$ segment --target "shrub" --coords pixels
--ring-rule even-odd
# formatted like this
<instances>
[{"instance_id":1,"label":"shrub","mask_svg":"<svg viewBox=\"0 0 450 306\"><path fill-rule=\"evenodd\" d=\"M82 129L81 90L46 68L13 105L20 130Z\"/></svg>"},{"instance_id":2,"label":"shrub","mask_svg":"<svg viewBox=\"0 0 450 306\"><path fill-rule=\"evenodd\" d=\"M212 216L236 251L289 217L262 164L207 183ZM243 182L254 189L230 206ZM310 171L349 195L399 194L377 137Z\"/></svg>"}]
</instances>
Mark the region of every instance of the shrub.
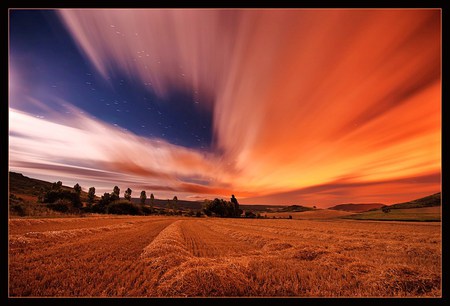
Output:
<instances>
[{"instance_id":1,"label":"shrub","mask_svg":"<svg viewBox=\"0 0 450 306\"><path fill-rule=\"evenodd\" d=\"M10 206L10 211L12 214L16 214L20 216L25 216L26 214L26 209L24 204L22 203L11 203Z\"/></svg>"},{"instance_id":2,"label":"shrub","mask_svg":"<svg viewBox=\"0 0 450 306\"><path fill-rule=\"evenodd\" d=\"M111 203L107 206L107 213L111 214L128 215L142 215L143 213L141 206L132 203L126 200L118 200Z\"/></svg>"},{"instance_id":3,"label":"shrub","mask_svg":"<svg viewBox=\"0 0 450 306\"><path fill-rule=\"evenodd\" d=\"M55 201L55 202L47 204L47 207L55 211L62 212L64 213L67 212L71 211L73 208L72 202L70 200L64 199L59 199Z\"/></svg>"},{"instance_id":4,"label":"shrub","mask_svg":"<svg viewBox=\"0 0 450 306\"><path fill-rule=\"evenodd\" d=\"M153 211L151 207L147 205L143 205L141 206L143 214L145 215L149 215L153 213Z\"/></svg>"},{"instance_id":5,"label":"shrub","mask_svg":"<svg viewBox=\"0 0 450 306\"><path fill-rule=\"evenodd\" d=\"M43 202L46 203L52 203L52 204L58 201L59 200L65 200L71 202L71 206L75 208L80 208L82 207L82 203L80 199L80 195L75 192L64 190L58 189L60 190L51 190L47 192L44 196Z\"/></svg>"},{"instance_id":6,"label":"shrub","mask_svg":"<svg viewBox=\"0 0 450 306\"><path fill-rule=\"evenodd\" d=\"M222 199L215 198L213 201L205 201L204 205L203 206L203 211L206 215L211 216L213 213L218 216L223 217L238 217L243 212L238 208L237 204L234 204L230 202L225 201Z\"/></svg>"},{"instance_id":7,"label":"shrub","mask_svg":"<svg viewBox=\"0 0 450 306\"><path fill-rule=\"evenodd\" d=\"M251 211L246 211L245 213L245 217L248 218L254 218L257 216Z\"/></svg>"}]
</instances>

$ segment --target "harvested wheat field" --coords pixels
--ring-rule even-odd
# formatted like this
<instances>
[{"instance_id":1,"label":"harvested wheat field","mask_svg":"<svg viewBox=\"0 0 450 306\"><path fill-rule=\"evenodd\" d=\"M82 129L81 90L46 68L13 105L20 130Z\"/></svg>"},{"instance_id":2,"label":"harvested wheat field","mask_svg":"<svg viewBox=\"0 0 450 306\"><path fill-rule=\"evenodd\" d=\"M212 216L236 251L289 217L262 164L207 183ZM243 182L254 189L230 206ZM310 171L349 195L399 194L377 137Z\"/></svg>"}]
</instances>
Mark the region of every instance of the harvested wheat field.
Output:
<instances>
[{"instance_id":1,"label":"harvested wheat field","mask_svg":"<svg viewBox=\"0 0 450 306\"><path fill-rule=\"evenodd\" d=\"M391 297L418 296L441 297L441 223L381 222L345 220L227 219L215 218L153 217L97 217L50 219L10 219L9 224L9 295L13 297L25 296L58 297L157 297L240 296L283 297L287 296L306 297Z\"/></svg>"}]
</instances>

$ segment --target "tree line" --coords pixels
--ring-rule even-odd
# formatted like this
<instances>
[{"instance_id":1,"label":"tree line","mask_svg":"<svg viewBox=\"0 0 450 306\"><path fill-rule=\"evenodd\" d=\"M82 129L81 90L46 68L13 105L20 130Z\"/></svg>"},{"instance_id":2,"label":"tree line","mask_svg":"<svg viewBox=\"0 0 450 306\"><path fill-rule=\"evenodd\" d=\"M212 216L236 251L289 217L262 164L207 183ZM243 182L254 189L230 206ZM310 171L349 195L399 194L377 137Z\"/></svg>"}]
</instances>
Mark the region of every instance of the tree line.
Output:
<instances>
[{"instance_id":1,"label":"tree line","mask_svg":"<svg viewBox=\"0 0 450 306\"><path fill-rule=\"evenodd\" d=\"M72 189L63 188L61 180L52 184L50 190L41 190L38 201L45 204L51 209L62 212L75 213L84 212L89 213L112 214L147 215L152 214L176 214L180 215L183 213L178 207L178 199L175 195L172 200L167 199L166 207L157 209L155 206L155 198L152 192L148 198L146 191L142 190L139 197L139 203L132 203L132 188L127 188L123 194L123 198L120 197L120 188L115 185L111 193L105 192L99 199L96 195L96 191L95 187L90 187L85 198L85 206L81 198L82 188L78 183L74 185ZM195 212L189 209L186 214L188 216L195 216L199 217L203 215L231 218L232 217L240 217L243 212L239 207L239 203L233 194L229 202L222 199L205 200L201 210ZM146 203L149 198L149 204Z\"/></svg>"}]
</instances>

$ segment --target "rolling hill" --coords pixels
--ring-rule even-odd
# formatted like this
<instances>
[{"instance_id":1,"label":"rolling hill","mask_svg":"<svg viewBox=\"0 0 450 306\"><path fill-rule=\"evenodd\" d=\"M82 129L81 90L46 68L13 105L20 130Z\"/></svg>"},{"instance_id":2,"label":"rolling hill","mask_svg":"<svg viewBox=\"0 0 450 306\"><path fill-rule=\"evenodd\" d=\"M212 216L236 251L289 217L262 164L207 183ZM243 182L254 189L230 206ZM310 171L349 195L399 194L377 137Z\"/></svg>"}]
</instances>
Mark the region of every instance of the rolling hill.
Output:
<instances>
[{"instance_id":1,"label":"rolling hill","mask_svg":"<svg viewBox=\"0 0 450 306\"><path fill-rule=\"evenodd\" d=\"M289 205L291 206L282 207L278 209L278 212L301 212L314 210L314 208L304 206L300 205Z\"/></svg>"},{"instance_id":2,"label":"rolling hill","mask_svg":"<svg viewBox=\"0 0 450 306\"><path fill-rule=\"evenodd\" d=\"M27 177L20 173L9 172L9 192L12 194L34 198L38 199L37 198L42 190L47 190L51 189L53 183L37 179ZM87 199L87 192L83 191L81 193L81 197L83 201ZM62 189L67 190L73 190L73 187L65 186L63 184Z\"/></svg>"},{"instance_id":3,"label":"rolling hill","mask_svg":"<svg viewBox=\"0 0 450 306\"><path fill-rule=\"evenodd\" d=\"M399 203L387 206L391 209L407 209L418 208L429 207L440 206L441 204L441 194L440 192L432 195L417 199L407 202Z\"/></svg>"},{"instance_id":4,"label":"rolling hill","mask_svg":"<svg viewBox=\"0 0 450 306\"><path fill-rule=\"evenodd\" d=\"M376 203L356 204L350 203L348 204L341 204L330 207L327 209L334 210L338 210L350 212L362 212L380 208L386 205L380 203Z\"/></svg>"},{"instance_id":5,"label":"rolling hill","mask_svg":"<svg viewBox=\"0 0 450 306\"><path fill-rule=\"evenodd\" d=\"M342 218L361 220L395 221L441 221L441 193L437 193L432 195L406 202L399 203L383 207L388 209L383 211L381 208L368 211L362 212L347 216Z\"/></svg>"}]
</instances>

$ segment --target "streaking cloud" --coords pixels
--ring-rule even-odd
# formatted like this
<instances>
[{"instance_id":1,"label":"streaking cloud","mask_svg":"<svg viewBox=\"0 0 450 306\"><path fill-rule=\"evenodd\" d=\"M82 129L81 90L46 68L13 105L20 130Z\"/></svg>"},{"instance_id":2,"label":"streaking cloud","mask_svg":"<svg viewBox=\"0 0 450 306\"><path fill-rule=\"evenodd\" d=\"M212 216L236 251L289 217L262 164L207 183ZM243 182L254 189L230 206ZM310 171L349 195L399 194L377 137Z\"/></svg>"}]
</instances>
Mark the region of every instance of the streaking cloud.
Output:
<instances>
[{"instance_id":1,"label":"streaking cloud","mask_svg":"<svg viewBox=\"0 0 450 306\"><path fill-rule=\"evenodd\" d=\"M221 163L206 154L170 144L160 139L148 139L134 135L117 127L100 122L86 116L73 106L67 105L72 114L70 118L58 117L54 113L55 123L10 108L10 167L30 173L52 175L68 182L87 181L97 182L100 191L108 191L116 184L120 183L137 188L149 187L153 190L171 191L190 192L195 189L195 184L188 184L189 178L197 178L209 182L215 182L215 187L202 186L202 193L214 195L224 193L224 183L219 183L209 174L214 174Z\"/></svg>"},{"instance_id":2,"label":"streaking cloud","mask_svg":"<svg viewBox=\"0 0 450 306\"><path fill-rule=\"evenodd\" d=\"M319 205L362 200L389 203L427 195L440 190L441 152L441 19L439 10L183 10L65 10L57 11L78 46L106 81L117 72L126 73L131 81L151 84L151 90L162 97L175 88L205 92L215 98L205 108L213 113L214 151L207 153L172 145L163 140L141 138L85 116L78 116L59 124L12 110L10 123L11 167L30 167L24 163L70 167L78 169L95 169L110 174L110 183L121 180L125 183L147 184L194 195L218 195L226 197L233 193L246 199L246 203L296 203L306 201L320 201ZM55 130L64 131L63 136L59 138L53 134ZM58 173L80 173L67 169ZM43 140L48 146L38 146ZM408 178L418 178L415 183Z\"/></svg>"}]
</instances>

